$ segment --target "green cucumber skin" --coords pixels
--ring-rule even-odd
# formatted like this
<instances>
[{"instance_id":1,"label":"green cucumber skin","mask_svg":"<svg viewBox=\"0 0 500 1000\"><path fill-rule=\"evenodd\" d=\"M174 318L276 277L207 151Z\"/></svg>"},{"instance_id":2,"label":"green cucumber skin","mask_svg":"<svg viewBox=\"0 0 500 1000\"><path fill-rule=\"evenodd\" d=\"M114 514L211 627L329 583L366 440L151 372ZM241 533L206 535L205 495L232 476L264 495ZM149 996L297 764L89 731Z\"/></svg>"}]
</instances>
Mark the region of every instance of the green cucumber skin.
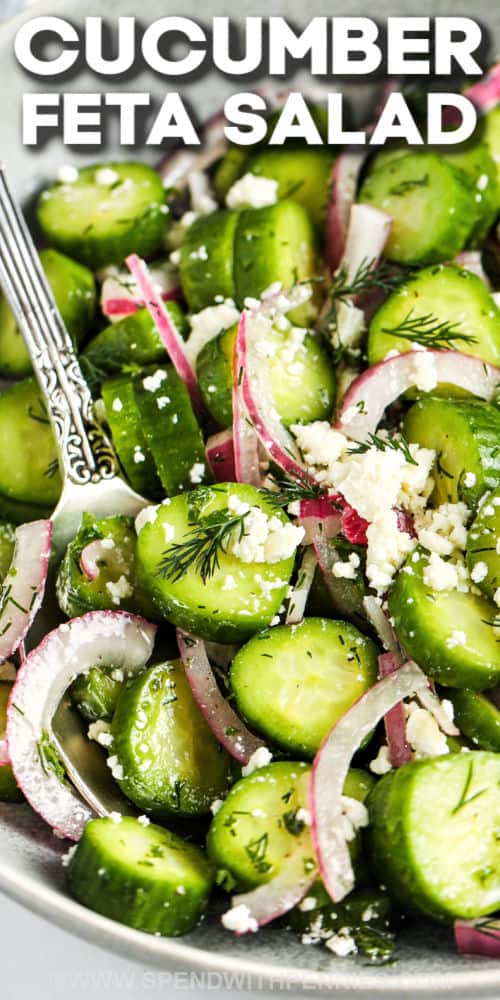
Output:
<instances>
[{"instance_id":1,"label":"green cucumber skin","mask_svg":"<svg viewBox=\"0 0 500 1000\"><path fill-rule=\"evenodd\" d=\"M123 373L130 373L151 364L164 363L167 359L167 354L162 340L148 309L142 308L135 313L105 327L86 346L81 357L81 364L87 380L95 393L102 381L108 377ZM165 307L170 319L181 336L185 337L189 328L184 314L180 306L175 301L167 301Z\"/></svg>"},{"instance_id":2,"label":"green cucumber skin","mask_svg":"<svg viewBox=\"0 0 500 1000\"><path fill-rule=\"evenodd\" d=\"M465 689L457 690L450 689L447 694L454 706L454 719L461 732L476 744L480 749L492 752L500 753L500 711L492 701L484 694Z\"/></svg>"},{"instance_id":3,"label":"green cucumber skin","mask_svg":"<svg viewBox=\"0 0 500 1000\"><path fill-rule=\"evenodd\" d=\"M500 552L497 547L500 536L500 486L490 493L484 494L477 514L469 529L467 539L467 562L470 573L478 563L484 563L487 568L487 573L484 579L478 580L477 585L487 598L493 601L500 584Z\"/></svg>"},{"instance_id":4,"label":"green cucumber skin","mask_svg":"<svg viewBox=\"0 0 500 1000\"><path fill-rule=\"evenodd\" d=\"M45 249L40 252L40 259L62 319L75 346L81 343L88 332L94 319L96 304L96 291L95 282L92 272L78 263L52 249ZM24 341L5 297L1 293L0 298L0 375L9 378L18 379L28 376L32 371L32 365Z\"/></svg>"},{"instance_id":5,"label":"green cucumber skin","mask_svg":"<svg viewBox=\"0 0 500 1000\"><path fill-rule=\"evenodd\" d=\"M434 505L462 500L473 510L485 492L500 485L500 451L498 444L500 433L500 411L493 406L479 401L460 401L427 397L414 404L404 417L403 432L408 441L436 450L442 472L437 464L432 472L436 484L431 500ZM474 485L469 487L465 485L464 479L466 472L472 472L476 477Z\"/></svg>"},{"instance_id":6,"label":"green cucumber skin","mask_svg":"<svg viewBox=\"0 0 500 1000\"><path fill-rule=\"evenodd\" d=\"M336 577L330 572L327 586L322 570L318 566L315 571L313 582L307 604L307 613L314 617L341 618L351 623L365 633L371 631L369 624L366 619L363 602L364 597L368 595L368 589L365 582L364 571L366 552L364 546L354 545L339 536L328 541L329 548L334 550L340 561L346 561L352 553L356 553L359 557L362 570L355 580Z\"/></svg>"},{"instance_id":7,"label":"green cucumber skin","mask_svg":"<svg viewBox=\"0 0 500 1000\"><path fill-rule=\"evenodd\" d=\"M285 752L309 759L313 758L326 734L345 711L376 682L378 674L377 649L373 642L348 623L318 618L305 618L298 625L274 627L259 633L239 650L231 665L231 685L238 711L252 728Z\"/></svg>"},{"instance_id":8,"label":"green cucumber skin","mask_svg":"<svg viewBox=\"0 0 500 1000\"><path fill-rule=\"evenodd\" d=\"M240 642L249 638L256 632L270 625L286 595L294 564L294 556L271 565L260 563L245 564L230 554L221 553L219 569L203 584L200 574L192 568L188 569L179 581L165 580L158 574L158 566L168 547L163 529L164 524L175 525L175 543L184 539L192 522L188 522L189 506L201 499L202 511L208 513L227 507L227 499L230 494L251 505L259 506L270 516L279 516L286 523L286 515L277 512L277 508L254 487L241 484L220 484L215 487L204 487L173 498L169 504L160 506L155 522L145 524L139 533L137 549L137 579L144 591L151 599L160 617L185 630L201 637L224 643ZM262 590L258 577L263 577L270 583L282 582L266 596ZM238 577L238 587L230 591L222 590L229 574ZM261 595L258 600L258 607L255 607L255 594Z\"/></svg>"},{"instance_id":9,"label":"green cucumber skin","mask_svg":"<svg viewBox=\"0 0 500 1000\"><path fill-rule=\"evenodd\" d=\"M494 365L500 365L500 311L481 279L470 271L451 264L424 268L388 297L375 314L370 325L367 348L369 365L373 365L383 360L391 349L403 353L412 349L412 342L383 331L387 328L397 327L412 311L413 317L431 315L438 322L454 322L461 333L475 338L476 342L453 341L453 350L479 357L483 360ZM443 386L437 394L452 396L451 387Z\"/></svg>"},{"instance_id":10,"label":"green cucumber skin","mask_svg":"<svg viewBox=\"0 0 500 1000\"><path fill-rule=\"evenodd\" d=\"M159 175L151 168L135 162L114 162L104 165L118 175L121 182L128 181L132 186L127 193L123 188L113 191L111 187L98 185L95 179L96 172L103 169L103 163L80 169L78 181L70 185L56 183L42 192L37 203L38 222L48 243L94 270L114 264L120 265L128 254L135 253L142 257L149 257L159 250L166 231L168 213L166 209L165 192Z\"/></svg>"},{"instance_id":11,"label":"green cucumber skin","mask_svg":"<svg viewBox=\"0 0 500 1000\"><path fill-rule=\"evenodd\" d=\"M320 230L324 224L329 194L329 182L335 157L328 148L286 149L268 149L253 154L245 164L245 173L275 179L278 183L278 196L280 200L290 199L302 205L306 210L315 226Z\"/></svg>"},{"instance_id":12,"label":"green cucumber skin","mask_svg":"<svg viewBox=\"0 0 500 1000\"><path fill-rule=\"evenodd\" d=\"M499 213L499 201L500 189L497 176L497 168L491 152L486 142L473 141L463 146L455 147L452 151L447 150L445 158L452 166L462 174L472 193L476 210L476 220L468 241L468 246L480 248Z\"/></svg>"},{"instance_id":13,"label":"green cucumber skin","mask_svg":"<svg viewBox=\"0 0 500 1000\"><path fill-rule=\"evenodd\" d=\"M7 521L0 521L0 580L3 580L9 568L11 563L15 545L15 525Z\"/></svg>"},{"instance_id":14,"label":"green cucumber skin","mask_svg":"<svg viewBox=\"0 0 500 1000\"><path fill-rule=\"evenodd\" d=\"M454 917L472 918L494 912L500 903L500 881L498 877L498 841L494 838L500 817L498 798L494 790L500 780L500 759L498 755L472 751L407 764L385 776L379 781L367 799L370 819L368 841L373 871L394 897L408 909L419 911L437 920L451 921ZM473 777L469 785L471 801L458 808L472 766ZM484 862L484 875L475 866ZM483 795L482 788L489 791L489 802ZM468 845L468 856L464 857L463 844ZM476 790L482 794L471 800Z\"/></svg>"},{"instance_id":15,"label":"green cucumber skin","mask_svg":"<svg viewBox=\"0 0 500 1000\"><path fill-rule=\"evenodd\" d=\"M200 427L194 413L186 386L171 364L143 372L133 380L136 404L142 423L142 429L147 446L153 458L160 480L167 497L193 489L192 470L196 463L204 467L201 482L208 482L209 474L206 462L204 441ZM156 389L146 388L146 378L153 376L159 377L160 373L162 380Z\"/></svg>"},{"instance_id":16,"label":"green cucumber skin","mask_svg":"<svg viewBox=\"0 0 500 1000\"><path fill-rule=\"evenodd\" d=\"M295 202L288 200L279 202L269 207L243 210L239 215L234 244L234 270L235 296L238 306L243 307L246 297L259 298L266 289L278 281L286 289L300 281L312 278L316 273L316 239L312 224L304 208ZM289 319L298 326L307 326L315 317L316 309L313 302L309 301L290 312Z\"/></svg>"},{"instance_id":17,"label":"green cucumber skin","mask_svg":"<svg viewBox=\"0 0 500 1000\"><path fill-rule=\"evenodd\" d=\"M376 162L362 185L358 200L375 206L392 216L393 224L384 255L395 262L422 266L441 262L453 258L464 249L477 218L477 208L473 194L462 172L455 169L437 153L421 152L408 152L403 155L392 156L378 169ZM432 204L432 224L426 217Z\"/></svg>"},{"instance_id":18,"label":"green cucumber skin","mask_svg":"<svg viewBox=\"0 0 500 1000\"><path fill-rule=\"evenodd\" d=\"M222 210L196 219L188 229L181 247L180 274L183 292L191 312L196 313L213 304L217 296L233 299L235 294L233 257L235 232L238 220L238 213Z\"/></svg>"},{"instance_id":19,"label":"green cucumber skin","mask_svg":"<svg viewBox=\"0 0 500 1000\"><path fill-rule=\"evenodd\" d=\"M17 786L12 769L9 764L2 764L0 767L0 802L19 802L23 801L23 794ZM0 739L5 738L6 716L7 706L11 691L13 686L11 682L4 681L0 681Z\"/></svg>"},{"instance_id":20,"label":"green cucumber skin","mask_svg":"<svg viewBox=\"0 0 500 1000\"><path fill-rule=\"evenodd\" d=\"M159 818L177 817L187 819L208 814L212 801L227 792L232 776L231 759L215 738L197 707L180 661L168 661L149 668L141 675L127 683L120 694L112 722L113 745L112 749L123 769L123 778L119 779L120 788L134 804Z\"/></svg>"},{"instance_id":21,"label":"green cucumber skin","mask_svg":"<svg viewBox=\"0 0 500 1000\"><path fill-rule=\"evenodd\" d=\"M19 525L30 521L49 518L53 512L53 505L47 506L41 506L27 502L17 501L4 495L0 494L0 517L11 522L15 525Z\"/></svg>"},{"instance_id":22,"label":"green cucumber skin","mask_svg":"<svg viewBox=\"0 0 500 1000\"><path fill-rule=\"evenodd\" d=\"M330 418L335 400L335 374L328 355L320 342L314 335L306 333L297 357L303 368L300 374L290 374L284 365L280 349L287 347L287 332L273 331L272 342L277 344L277 350L273 356L265 359L271 382L276 408L285 427L300 422L306 423ZM232 422L233 357L237 328L233 327L220 333L203 347L197 359L196 372L204 402L211 416L223 427L231 426Z\"/></svg>"},{"instance_id":23,"label":"green cucumber skin","mask_svg":"<svg viewBox=\"0 0 500 1000\"><path fill-rule=\"evenodd\" d=\"M480 691L493 687L500 682L500 664L498 656L498 643L491 623L495 617L495 607L476 594L454 591L432 592L423 583L423 573L427 560L424 549L419 549L417 562L412 555L406 564L409 573L403 568L396 577L389 592L389 608L397 635L407 652L427 674L440 683L457 688L465 687ZM446 641L456 628L466 633L466 643L450 648Z\"/></svg>"},{"instance_id":24,"label":"green cucumber skin","mask_svg":"<svg viewBox=\"0 0 500 1000\"><path fill-rule=\"evenodd\" d=\"M0 396L0 491L7 499L25 504L54 509L63 486L58 465L58 455L54 435L49 423L36 379L32 377L14 384Z\"/></svg>"},{"instance_id":25,"label":"green cucumber skin","mask_svg":"<svg viewBox=\"0 0 500 1000\"><path fill-rule=\"evenodd\" d=\"M100 720L111 721L122 688L123 682L114 679L101 668L95 667L85 674L81 674L73 683L69 690L69 695L74 706L86 721L93 722Z\"/></svg>"},{"instance_id":26,"label":"green cucumber skin","mask_svg":"<svg viewBox=\"0 0 500 1000\"><path fill-rule=\"evenodd\" d=\"M212 868L201 850L170 831L152 824L144 828L133 817L123 817L118 825L109 819L96 819L88 823L66 870L68 885L73 895L85 906L105 916L139 930L168 937L182 935L193 929L199 921L207 905L213 882ZM138 849L138 835L142 850Z\"/></svg>"},{"instance_id":27,"label":"green cucumber skin","mask_svg":"<svg viewBox=\"0 0 500 1000\"><path fill-rule=\"evenodd\" d=\"M108 378L102 383L101 391L106 410L106 417L111 433L113 445L125 474L132 488L140 494L153 499L160 499L163 493L153 457L145 439L142 419L137 403L133 380L129 375L123 374ZM138 462L134 459L138 454L142 460ZM121 407L118 411L115 406Z\"/></svg>"}]
</instances>

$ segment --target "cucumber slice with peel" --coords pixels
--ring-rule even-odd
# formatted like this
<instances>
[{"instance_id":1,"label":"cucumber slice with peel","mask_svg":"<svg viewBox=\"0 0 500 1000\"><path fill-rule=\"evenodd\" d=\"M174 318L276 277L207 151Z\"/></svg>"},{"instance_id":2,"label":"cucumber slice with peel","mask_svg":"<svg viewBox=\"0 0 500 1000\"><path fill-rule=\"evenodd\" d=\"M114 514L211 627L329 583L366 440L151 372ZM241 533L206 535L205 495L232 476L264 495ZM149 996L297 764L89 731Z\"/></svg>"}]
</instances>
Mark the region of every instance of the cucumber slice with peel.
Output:
<instances>
[{"instance_id":1,"label":"cucumber slice with peel","mask_svg":"<svg viewBox=\"0 0 500 1000\"><path fill-rule=\"evenodd\" d=\"M159 499L162 489L152 454L146 442L141 415L137 402L132 378L128 375L117 375L104 381L101 387L101 391L106 410L106 419L110 429L114 447L126 476L133 489L140 494L153 499Z\"/></svg>"},{"instance_id":2,"label":"cucumber slice with peel","mask_svg":"<svg viewBox=\"0 0 500 1000\"><path fill-rule=\"evenodd\" d=\"M495 600L495 595L500 592L500 487L484 495L476 516L469 529L467 537L467 564L473 580L485 596L491 600Z\"/></svg>"},{"instance_id":3,"label":"cucumber slice with peel","mask_svg":"<svg viewBox=\"0 0 500 1000\"><path fill-rule=\"evenodd\" d=\"M334 160L331 150L322 147L314 149L309 147L304 149L295 148L265 149L254 154L245 164L245 173L266 177L278 181L278 199L289 199L303 205L316 227L321 228L324 224L329 195L329 182Z\"/></svg>"},{"instance_id":4,"label":"cucumber slice with peel","mask_svg":"<svg viewBox=\"0 0 500 1000\"><path fill-rule=\"evenodd\" d=\"M213 735L195 702L180 661L168 661L149 668L125 686L119 697L112 723L113 744L112 751L120 770L113 769L122 790L138 807L160 818L176 817L185 818L203 815L209 812L211 802L227 792L232 775L230 758Z\"/></svg>"},{"instance_id":5,"label":"cucumber slice with peel","mask_svg":"<svg viewBox=\"0 0 500 1000\"><path fill-rule=\"evenodd\" d=\"M71 855L66 871L69 888L80 903L105 916L139 930L163 936L177 936L188 932L197 924L207 905L213 879L212 869L202 851L170 831L156 825L144 825L139 819L123 816L118 824L108 817L88 822L80 841Z\"/></svg>"},{"instance_id":6,"label":"cucumber slice with peel","mask_svg":"<svg viewBox=\"0 0 500 1000\"><path fill-rule=\"evenodd\" d=\"M500 753L500 710L487 693L482 693L465 689L457 690L449 689L447 695L454 705L454 719L461 732L471 740L481 749L493 752Z\"/></svg>"},{"instance_id":7,"label":"cucumber slice with peel","mask_svg":"<svg viewBox=\"0 0 500 1000\"><path fill-rule=\"evenodd\" d=\"M220 211L196 219L188 229L181 247L180 274L183 292L191 312L196 313L213 304L217 296L233 299L235 294L234 277L234 240L238 217L238 212Z\"/></svg>"},{"instance_id":8,"label":"cucumber slice with peel","mask_svg":"<svg viewBox=\"0 0 500 1000\"><path fill-rule=\"evenodd\" d=\"M407 764L381 778L367 800L370 817L369 841L374 872L403 905L437 919L448 921L456 917L472 918L495 912L500 904L500 843L498 836L500 821L500 755L474 751L466 753L456 753L425 761Z\"/></svg>"},{"instance_id":9,"label":"cucumber slice with peel","mask_svg":"<svg viewBox=\"0 0 500 1000\"><path fill-rule=\"evenodd\" d=\"M54 508L59 498L62 484L55 440L35 377L31 377L12 386L0 396L0 492L8 499L26 504L31 504Z\"/></svg>"},{"instance_id":10,"label":"cucumber slice with peel","mask_svg":"<svg viewBox=\"0 0 500 1000\"><path fill-rule=\"evenodd\" d=\"M96 666L85 674L81 674L72 684L68 692L72 702L82 716L89 722L101 720L109 721L112 717L124 682L114 678L110 673Z\"/></svg>"},{"instance_id":11,"label":"cucumber slice with peel","mask_svg":"<svg viewBox=\"0 0 500 1000\"><path fill-rule=\"evenodd\" d=\"M314 756L326 734L345 711L376 682L378 674L377 647L351 624L319 618L305 618L297 625L278 626L259 633L240 649L231 665L231 685L238 710L251 727L286 752L308 758Z\"/></svg>"}]
</instances>

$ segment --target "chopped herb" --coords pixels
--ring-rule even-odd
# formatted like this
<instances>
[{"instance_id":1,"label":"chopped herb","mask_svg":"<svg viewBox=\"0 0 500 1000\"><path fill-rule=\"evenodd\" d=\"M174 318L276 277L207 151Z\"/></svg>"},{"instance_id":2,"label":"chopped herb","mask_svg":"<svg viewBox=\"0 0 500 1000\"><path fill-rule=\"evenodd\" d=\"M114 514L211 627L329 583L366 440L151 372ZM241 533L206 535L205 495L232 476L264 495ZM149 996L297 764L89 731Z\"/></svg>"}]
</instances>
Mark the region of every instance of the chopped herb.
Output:
<instances>
[{"instance_id":1,"label":"chopped herb","mask_svg":"<svg viewBox=\"0 0 500 1000\"><path fill-rule=\"evenodd\" d=\"M420 178L410 179L403 181L389 189L389 194L395 196L401 196L417 188L428 186L429 180L429 175L425 174Z\"/></svg>"},{"instance_id":2,"label":"chopped herb","mask_svg":"<svg viewBox=\"0 0 500 1000\"><path fill-rule=\"evenodd\" d=\"M37 742L37 750L42 769L48 777L51 771L59 781L63 782L65 778L65 770L59 759L56 751L52 743L47 730L43 730L41 738Z\"/></svg>"},{"instance_id":3,"label":"chopped herb","mask_svg":"<svg viewBox=\"0 0 500 1000\"><path fill-rule=\"evenodd\" d=\"M254 866L259 873L263 874L267 873L271 869L271 865L266 859L268 847L268 834L264 833L259 837L249 842L245 847L245 851Z\"/></svg>"},{"instance_id":4,"label":"chopped herb","mask_svg":"<svg viewBox=\"0 0 500 1000\"><path fill-rule=\"evenodd\" d=\"M392 327L383 327L382 332L397 338L417 343L423 346L437 350L450 349L454 343L458 341L468 344L477 343L477 339L472 335L461 333L459 325L448 321L439 321L437 317L430 313L415 316L412 308L400 323Z\"/></svg>"},{"instance_id":5,"label":"chopped herb","mask_svg":"<svg viewBox=\"0 0 500 1000\"><path fill-rule=\"evenodd\" d=\"M417 466L417 462L411 453L409 445L404 437L382 437L370 432L366 442L356 442L356 447L348 449L348 454L362 454L374 448L378 451L383 452L390 450L402 452L407 463Z\"/></svg>"},{"instance_id":6,"label":"chopped herb","mask_svg":"<svg viewBox=\"0 0 500 1000\"><path fill-rule=\"evenodd\" d=\"M460 798L456 806L452 810L451 814L454 815L467 805L482 795L487 791L487 788L480 789L478 792L468 797L468 794L473 780L474 770L474 763L470 762L468 769L467 775Z\"/></svg>"},{"instance_id":7,"label":"chopped herb","mask_svg":"<svg viewBox=\"0 0 500 1000\"><path fill-rule=\"evenodd\" d=\"M175 582L182 578L188 570L192 568L199 573L204 584L220 566L220 555L227 552L230 542L236 538L239 542L244 535L246 512L239 515L232 515L226 510L219 510L199 520L186 535L185 541L173 544L165 551L156 571L156 575Z\"/></svg>"},{"instance_id":8,"label":"chopped herb","mask_svg":"<svg viewBox=\"0 0 500 1000\"><path fill-rule=\"evenodd\" d=\"M347 267L341 266L334 278L329 293L331 303L348 300L351 296L357 296L377 289L390 292L397 288L407 279L408 275L403 272L395 272L394 267L383 258L378 264L375 259L364 258L358 267L353 278L349 280Z\"/></svg>"},{"instance_id":9,"label":"chopped herb","mask_svg":"<svg viewBox=\"0 0 500 1000\"><path fill-rule=\"evenodd\" d=\"M282 818L285 826L289 833L297 837L303 830L305 825L304 821L297 816L299 809L297 808L284 813Z\"/></svg>"}]
</instances>

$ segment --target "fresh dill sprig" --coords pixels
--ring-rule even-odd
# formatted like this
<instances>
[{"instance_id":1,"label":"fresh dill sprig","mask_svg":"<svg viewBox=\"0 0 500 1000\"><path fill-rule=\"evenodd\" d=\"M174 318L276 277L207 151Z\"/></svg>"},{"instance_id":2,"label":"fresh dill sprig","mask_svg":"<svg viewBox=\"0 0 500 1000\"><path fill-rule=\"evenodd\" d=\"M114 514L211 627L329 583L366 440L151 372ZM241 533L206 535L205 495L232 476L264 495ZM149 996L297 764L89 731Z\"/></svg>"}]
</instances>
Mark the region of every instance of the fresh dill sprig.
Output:
<instances>
[{"instance_id":1,"label":"fresh dill sprig","mask_svg":"<svg viewBox=\"0 0 500 1000\"><path fill-rule=\"evenodd\" d=\"M356 447L348 449L348 454L362 454L373 448L381 452L388 450L399 451L403 453L405 459L408 464L417 465L418 463L411 453L409 444L404 437L384 437L371 433L365 442L356 442Z\"/></svg>"},{"instance_id":2,"label":"fresh dill sprig","mask_svg":"<svg viewBox=\"0 0 500 1000\"><path fill-rule=\"evenodd\" d=\"M388 292L395 291L409 276L402 272L394 272L394 266L383 259L377 264L375 259L364 258L358 267L353 278L349 280L347 269L344 265L340 267L333 280L329 293L331 302L344 301L350 297L360 295L377 289Z\"/></svg>"},{"instance_id":3,"label":"fresh dill sprig","mask_svg":"<svg viewBox=\"0 0 500 1000\"><path fill-rule=\"evenodd\" d=\"M156 575L174 582L178 581L189 569L194 568L200 575L204 584L219 567L220 554L227 552L229 544L234 539L240 541L244 534L247 511L241 514L232 515L226 510L218 510L198 521L187 534L184 541L171 545L158 564Z\"/></svg>"},{"instance_id":4,"label":"fresh dill sprig","mask_svg":"<svg viewBox=\"0 0 500 1000\"><path fill-rule=\"evenodd\" d=\"M260 492L264 494L277 506L281 508L285 508L290 504L299 501L324 499L327 495L324 488L318 483L310 479L305 472L301 473L297 472L293 478L285 479L280 479L272 475L269 477L275 488L276 489L261 487Z\"/></svg>"},{"instance_id":5,"label":"fresh dill sprig","mask_svg":"<svg viewBox=\"0 0 500 1000\"><path fill-rule=\"evenodd\" d=\"M391 336L417 343L423 346L437 350L450 349L453 343L459 341L468 344L477 343L477 339L472 335L460 332L460 327L455 323L447 321L440 321L431 312L423 315L415 315L412 308L401 322L392 327L383 327L382 332Z\"/></svg>"}]
</instances>

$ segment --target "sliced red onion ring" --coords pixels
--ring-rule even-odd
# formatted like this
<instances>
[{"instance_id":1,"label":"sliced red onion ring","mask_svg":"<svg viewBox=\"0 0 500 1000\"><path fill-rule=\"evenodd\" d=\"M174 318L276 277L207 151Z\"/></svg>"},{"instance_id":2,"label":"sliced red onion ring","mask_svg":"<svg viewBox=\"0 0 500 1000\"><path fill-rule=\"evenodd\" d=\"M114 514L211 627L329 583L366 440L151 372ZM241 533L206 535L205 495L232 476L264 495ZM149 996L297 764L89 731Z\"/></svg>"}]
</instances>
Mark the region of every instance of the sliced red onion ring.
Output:
<instances>
[{"instance_id":1,"label":"sliced red onion ring","mask_svg":"<svg viewBox=\"0 0 500 1000\"><path fill-rule=\"evenodd\" d=\"M312 545L305 549L297 574L297 581L293 589L289 600L285 623L288 625L296 624L303 619L307 602L313 581L317 563L316 554Z\"/></svg>"},{"instance_id":2,"label":"sliced red onion ring","mask_svg":"<svg viewBox=\"0 0 500 1000\"><path fill-rule=\"evenodd\" d=\"M367 155L366 150L357 149L344 151L335 160L330 180L330 196L326 216L325 239L325 258L330 269L333 273L339 266L344 253L351 209L355 200L360 173Z\"/></svg>"},{"instance_id":3,"label":"sliced red onion ring","mask_svg":"<svg viewBox=\"0 0 500 1000\"><path fill-rule=\"evenodd\" d=\"M94 581L99 576L100 570L97 562L104 557L105 551L102 546L103 539L96 539L91 542L82 550L80 558L80 565L83 572L90 580Z\"/></svg>"},{"instance_id":4,"label":"sliced red onion ring","mask_svg":"<svg viewBox=\"0 0 500 1000\"><path fill-rule=\"evenodd\" d=\"M207 723L217 739L233 757L242 764L247 764L254 752L260 748L266 746L264 742L250 732L220 692L206 652L205 646L203 641L177 628L177 640L180 656L194 697Z\"/></svg>"},{"instance_id":5,"label":"sliced red onion ring","mask_svg":"<svg viewBox=\"0 0 500 1000\"><path fill-rule=\"evenodd\" d=\"M204 409L201 395L194 371L186 353L184 342L172 322L165 307L161 294L157 290L145 262L133 253L125 261L135 279L145 303L157 327L165 347L178 374L185 384L191 399L193 407L198 414L203 413Z\"/></svg>"},{"instance_id":6,"label":"sliced red onion ring","mask_svg":"<svg viewBox=\"0 0 500 1000\"><path fill-rule=\"evenodd\" d=\"M433 715L442 732L450 736L460 736L460 731L446 712L440 699L430 685L427 689L423 689L418 693L417 698L421 705Z\"/></svg>"},{"instance_id":7,"label":"sliced red onion ring","mask_svg":"<svg viewBox=\"0 0 500 1000\"><path fill-rule=\"evenodd\" d=\"M392 223L392 217L386 213L367 204L359 203L353 205L350 214L345 246L341 264L346 270L347 280L352 280L362 264L373 260L373 267L377 264L383 252L390 234Z\"/></svg>"},{"instance_id":8,"label":"sliced red onion ring","mask_svg":"<svg viewBox=\"0 0 500 1000\"><path fill-rule=\"evenodd\" d=\"M351 439L363 441L375 431L387 407L415 384L414 361L417 355L422 356L422 352L410 351L384 361L368 369L353 382L344 398L337 422L335 426ZM429 351L425 354L433 358L437 382L456 385L487 401L492 400L500 382L500 369L489 364L478 358L455 351Z\"/></svg>"},{"instance_id":9,"label":"sliced red onion ring","mask_svg":"<svg viewBox=\"0 0 500 1000\"><path fill-rule=\"evenodd\" d=\"M367 545L367 530L370 523L365 519L350 505L346 504L341 519L341 530L347 540L353 544Z\"/></svg>"},{"instance_id":10,"label":"sliced red onion ring","mask_svg":"<svg viewBox=\"0 0 500 1000\"><path fill-rule=\"evenodd\" d=\"M136 281L125 272L119 272L108 276L103 281L101 292L101 309L104 315L114 321L134 313L140 308L144 306L144 299L139 290ZM151 265L150 272L151 279L163 301L182 298L182 292L178 284L178 275L169 261Z\"/></svg>"},{"instance_id":11,"label":"sliced red onion ring","mask_svg":"<svg viewBox=\"0 0 500 1000\"><path fill-rule=\"evenodd\" d=\"M396 768L410 762L413 756L412 751L406 736L406 717L402 701L393 706L384 716L384 723L390 760L392 767ZM379 669L379 676L383 678L394 673L399 668L398 659L389 651L378 657Z\"/></svg>"},{"instance_id":12,"label":"sliced red onion ring","mask_svg":"<svg viewBox=\"0 0 500 1000\"><path fill-rule=\"evenodd\" d=\"M227 429L213 435L207 439L205 451L207 463L216 482L236 482L235 471L235 464L233 434L232 429Z\"/></svg>"},{"instance_id":13,"label":"sliced red onion ring","mask_svg":"<svg viewBox=\"0 0 500 1000\"><path fill-rule=\"evenodd\" d=\"M398 670L382 679L357 701L340 719L325 738L314 760L310 788L310 798L315 848L322 879L332 899L337 903L353 888L355 880L342 822L342 797L344 784L353 755L364 740L392 707L427 685L427 679L416 663L408 662Z\"/></svg>"},{"instance_id":14,"label":"sliced red onion ring","mask_svg":"<svg viewBox=\"0 0 500 1000\"><path fill-rule=\"evenodd\" d=\"M465 91L465 95L476 107L483 115L497 106L500 101L500 63L497 64L491 68L484 78L471 86Z\"/></svg>"},{"instance_id":15,"label":"sliced red onion ring","mask_svg":"<svg viewBox=\"0 0 500 1000\"><path fill-rule=\"evenodd\" d=\"M334 537L339 533L341 526L341 515L336 508L340 499L337 495L331 499L325 498L300 501L299 505L298 522L305 530L303 545L312 545L319 533L325 539Z\"/></svg>"},{"instance_id":16,"label":"sliced red onion ring","mask_svg":"<svg viewBox=\"0 0 500 1000\"><path fill-rule=\"evenodd\" d=\"M156 168L163 182L165 188L176 188L180 190L186 186L190 172L196 171L204 172L223 156L227 148L227 142L224 131L225 119L222 112L217 112L206 121L202 127L200 148L190 149L183 147L178 147L168 154Z\"/></svg>"},{"instance_id":17,"label":"sliced red onion ring","mask_svg":"<svg viewBox=\"0 0 500 1000\"><path fill-rule=\"evenodd\" d=\"M387 616L382 608L380 600L373 596L369 595L363 598L363 606L368 619L374 628L384 648L392 654L397 666L400 666L403 661L401 650L396 633Z\"/></svg>"},{"instance_id":18,"label":"sliced red onion ring","mask_svg":"<svg viewBox=\"0 0 500 1000\"><path fill-rule=\"evenodd\" d=\"M496 959L500 958L500 920L494 917L483 917L476 920L456 920L454 926L455 939L458 951L463 955L483 957Z\"/></svg>"},{"instance_id":19,"label":"sliced red onion ring","mask_svg":"<svg viewBox=\"0 0 500 1000\"><path fill-rule=\"evenodd\" d=\"M301 901L317 878L317 873L314 868L312 873L304 871L304 849L297 851L287 859L281 871L273 879L251 891L234 896L232 900L233 907L244 906L248 911L248 918L254 922L254 929L264 926L288 912ZM248 930L253 929L250 924Z\"/></svg>"},{"instance_id":20,"label":"sliced red onion ring","mask_svg":"<svg viewBox=\"0 0 500 1000\"><path fill-rule=\"evenodd\" d=\"M259 454L259 442L256 432L249 419L243 395L242 383L245 361L245 354L247 314L242 312L240 318L234 349L232 406L233 410L233 431L234 477L236 482L249 484L260 487L262 482Z\"/></svg>"},{"instance_id":21,"label":"sliced red onion ring","mask_svg":"<svg viewBox=\"0 0 500 1000\"><path fill-rule=\"evenodd\" d=\"M115 667L130 675L142 669L151 655L157 628L143 619L124 612L95 611L66 623L46 635L38 647L29 653L19 670L9 698L6 733L8 754L16 781L34 810L62 836L78 841L86 822L94 815L69 784L58 777L43 753L43 738L50 739L52 719L63 695L74 678L96 666Z\"/></svg>"},{"instance_id":22,"label":"sliced red onion ring","mask_svg":"<svg viewBox=\"0 0 500 1000\"><path fill-rule=\"evenodd\" d=\"M2 611L0 613L0 662L4 661L16 651L24 639L42 603L46 583L52 536L52 520L39 520L21 525L15 531L15 547L11 565L3 583Z\"/></svg>"}]
</instances>

